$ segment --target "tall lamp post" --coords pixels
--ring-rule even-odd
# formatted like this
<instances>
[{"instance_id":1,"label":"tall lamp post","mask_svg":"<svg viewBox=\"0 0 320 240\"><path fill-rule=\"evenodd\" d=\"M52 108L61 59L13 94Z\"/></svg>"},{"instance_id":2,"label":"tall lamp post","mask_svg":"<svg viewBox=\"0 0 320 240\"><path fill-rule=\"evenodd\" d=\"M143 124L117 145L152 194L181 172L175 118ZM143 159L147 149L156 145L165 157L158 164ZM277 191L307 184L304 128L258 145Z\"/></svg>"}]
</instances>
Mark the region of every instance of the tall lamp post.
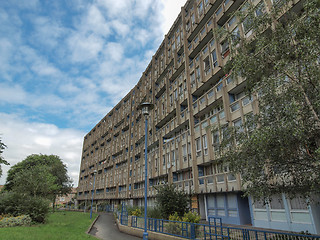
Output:
<instances>
[{"instance_id":1,"label":"tall lamp post","mask_svg":"<svg viewBox=\"0 0 320 240\"><path fill-rule=\"evenodd\" d=\"M147 226L147 188L148 184L147 163L147 147L148 129L148 121L149 111L152 110L154 105L153 104L148 102L145 102L141 104L138 109L141 109L142 111L142 115L146 116L145 117L145 193L144 216L144 223L145 223L143 236L143 240L147 240L148 239Z\"/></svg>"},{"instance_id":2,"label":"tall lamp post","mask_svg":"<svg viewBox=\"0 0 320 240\"><path fill-rule=\"evenodd\" d=\"M93 172L94 179L93 186L92 194L91 205L90 215L90 219L92 219L93 204L94 191L95 187L95 176L97 172L95 169Z\"/></svg>"}]
</instances>

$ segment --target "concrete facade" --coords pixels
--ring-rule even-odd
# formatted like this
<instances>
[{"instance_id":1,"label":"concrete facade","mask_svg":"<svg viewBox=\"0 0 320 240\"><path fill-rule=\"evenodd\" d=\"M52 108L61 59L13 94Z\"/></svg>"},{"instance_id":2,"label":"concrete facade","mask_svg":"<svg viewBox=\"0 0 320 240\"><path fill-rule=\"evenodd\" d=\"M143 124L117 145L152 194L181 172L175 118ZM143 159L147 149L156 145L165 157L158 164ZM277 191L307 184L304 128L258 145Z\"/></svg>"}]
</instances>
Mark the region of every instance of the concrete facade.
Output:
<instances>
[{"instance_id":1,"label":"concrete facade","mask_svg":"<svg viewBox=\"0 0 320 240\"><path fill-rule=\"evenodd\" d=\"M272 6L274 0L188 0L144 72L137 84L84 138L78 193L78 200L83 202L91 198L93 170L97 170L94 201L106 201L117 204L124 201L136 205L143 205L144 191L144 119L137 107L141 102L153 102L155 106L150 115L148 127L148 197L150 205L153 205L156 191L152 186L164 183L174 184L179 189L198 197L198 210L203 219L213 216L222 217L225 223L236 224L252 224L261 227L278 228L279 224L270 225L269 218L257 219L257 212L250 199L242 198L241 177L230 173L228 167L218 164L216 155L224 127L228 125L241 126L245 121L247 115L258 111L258 96L254 95L250 97L245 95L245 83L243 79L234 79L223 73L222 68L231 56L228 40L215 34L214 29L222 28L248 38L252 33L239 22L236 16L230 14L242 8L247 1L267 13ZM275 221L296 221L304 221L299 218L282 218ZM290 1L299 9L300 1ZM211 126L220 128L213 132ZM308 227L304 230L316 232ZM286 230L295 230L290 228L288 224ZM312 215L312 210L305 214Z\"/></svg>"}]
</instances>

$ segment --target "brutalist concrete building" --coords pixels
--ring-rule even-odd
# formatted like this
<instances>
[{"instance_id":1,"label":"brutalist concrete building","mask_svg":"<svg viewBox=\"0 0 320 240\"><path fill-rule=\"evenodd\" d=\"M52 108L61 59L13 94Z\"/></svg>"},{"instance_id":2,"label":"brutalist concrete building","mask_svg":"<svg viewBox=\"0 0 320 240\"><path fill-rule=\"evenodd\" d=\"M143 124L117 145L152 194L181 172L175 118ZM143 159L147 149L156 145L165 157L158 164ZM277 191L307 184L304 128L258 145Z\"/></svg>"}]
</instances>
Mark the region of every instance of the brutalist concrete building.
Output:
<instances>
[{"instance_id":1,"label":"brutalist concrete building","mask_svg":"<svg viewBox=\"0 0 320 240\"><path fill-rule=\"evenodd\" d=\"M220 217L224 223L235 224L252 224L253 226L296 231L320 232L320 207L315 205L308 205L303 201L296 199L290 200L283 195L275 196L273 201L266 205L252 202L250 198L242 198L241 176L230 173L227 165L218 164L216 156L224 127L228 125L241 126L246 120L246 116L259 110L257 96L246 96L244 79L233 79L221 70L230 57L229 39L217 37L214 30L220 28L248 38L253 32L237 20L237 16L230 14L243 8L246 3L256 6L256 14L262 14L270 10L276 0L188 0L178 16L134 88L85 136L84 140L78 189L78 199L79 203L91 200L93 172L97 171L93 198L95 202L106 202L117 204L123 202L139 206L144 206L144 142L145 130L144 119L137 107L143 102L153 102L154 108L150 114L148 128L148 206L154 205L156 190L153 186L165 183L174 184L177 188L191 194L193 201L192 207L198 211L204 220L211 216ZM296 9L300 9L303 1L294 0L289 2ZM220 130L212 131L213 126L218 126Z\"/></svg>"}]
</instances>

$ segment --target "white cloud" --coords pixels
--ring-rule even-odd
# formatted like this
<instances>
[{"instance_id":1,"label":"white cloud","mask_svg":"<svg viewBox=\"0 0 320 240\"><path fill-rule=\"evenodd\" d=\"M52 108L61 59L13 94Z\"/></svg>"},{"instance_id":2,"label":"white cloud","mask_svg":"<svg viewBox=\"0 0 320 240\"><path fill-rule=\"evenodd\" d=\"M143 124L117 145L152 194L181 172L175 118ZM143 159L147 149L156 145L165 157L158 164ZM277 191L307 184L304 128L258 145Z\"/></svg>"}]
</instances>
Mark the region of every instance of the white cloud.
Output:
<instances>
[{"instance_id":1,"label":"white cloud","mask_svg":"<svg viewBox=\"0 0 320 240\"><path fill-rule=\"evenodd\" d=\"M111 42L109 43L108 43L106 47L105 54L106 58L110 59L113 62L117 62L121 61L123 57L124 51L123 47L121 43Z\"/></svg>"},{"instance_id":2,"label":"white cloud","mask_svg":"<svg viewBox=\"0 0 320 240\"><path fill-rule=\"evenodd\" d=\"M186 0L174 0L176 1L168 0L161 0L162 5L160 9L161 9L159 17L162 19L161 23L161 27L164 34L167 34L171 27L181 11L181 7L186 3Z\"/></svg>"},{"instance_id":3,"label":"white cloud","mask_svg":"<svg viewBox=\"0 0 320 240\"><path fill-rule=\"evenodd\" d=\"M97 0L97 4L105 9L110 17L111 18L126 18L130 17L130 11L132 8L133 1L129 0L113 1L115 0Z\"/></svg>"},{"instance_id":4,"label":"white cloud","mask_svg":"<svg viewBox=\"0 0 320 240\"><path fill-rule=\"evenodd\" d=\"M4 150L3 157L12 165L8 166L2 166L4 174L0 179L0 184L5 184L6 172L10 167L26 158L29 154L52 154L60 156L61 158L68 167L68 175L74 180L74 184L78 185L78 177L80 165L82 142L83 137L86 133L73 129L61 129L52 124L34 122L30 123L25 121L16 115L0 113L0 131L2 140L8 147Z\"/></svg>"},{"instance_id":5,"label":"white cloud","mask_svg":"<svg viewBox=\"0 0 320 240\"><path fill-rule=\"evenodd\" d=\"M78 27L77 25L78 30L82 32L87 33L93 32L95 34L99 36L103 36L105 37L110 34L110 29L108 24L107 23L105 18L98 7L94 5L91 5L88 11L84 17L82 18L81 23Z\"/></svg>"},{"instance_id":6,"label":"white cloud","mask_svg":"<svg viewBox=\"0 0 320 240\"><path fill-rule=\"evenodd\" d=\"M35 17L33 20L35 31L32 35L32 41L36 44L40 44L45 46L46 47L53 48L57 46L59 42L60 38L62 38L67 32L69 30L63 27L57 22L54 19L46 17L41 16L39 17Z\"/></svg>"},{"instance_id":7,"label":"white cloud","mask_svg":"<svg viewBox=\"0 0 320 240\"><path fill-rule=\"evenodd\" d=\"M87 62L97 60L98 55L99 53L103 48L104 44L104 40L100 37L94 34L87 35L83 33L77 32L75 32L67 41L69 48L71 52L71 60L76 63L83 62Z\"/></svg>"}]
</instances>

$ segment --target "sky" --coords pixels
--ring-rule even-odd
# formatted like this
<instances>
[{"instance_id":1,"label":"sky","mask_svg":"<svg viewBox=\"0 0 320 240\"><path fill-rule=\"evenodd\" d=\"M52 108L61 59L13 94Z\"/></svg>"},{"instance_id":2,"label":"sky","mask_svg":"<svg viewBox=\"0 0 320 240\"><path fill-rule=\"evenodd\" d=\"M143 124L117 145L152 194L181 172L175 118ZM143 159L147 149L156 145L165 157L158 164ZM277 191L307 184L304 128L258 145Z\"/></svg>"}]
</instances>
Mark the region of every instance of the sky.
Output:
<instances>
[{"instance_id":1,"label":"sky","mask_svg":"<svg viewBox=\"0 0 320 240\"><path fill-rule=\"evenodd\" d=\"M68 174L77 186L82 151L83 137L135 86L181 10L187 0L60 0L56 1L42 0L0 0L0 137L7 146L2 155L9 162L10 166L2 165L3 173L0 184L5 184L7 170L13 165L23 160L30 154L52 154L60 156L68 168Z\"/></svg>"}]
</instances>

